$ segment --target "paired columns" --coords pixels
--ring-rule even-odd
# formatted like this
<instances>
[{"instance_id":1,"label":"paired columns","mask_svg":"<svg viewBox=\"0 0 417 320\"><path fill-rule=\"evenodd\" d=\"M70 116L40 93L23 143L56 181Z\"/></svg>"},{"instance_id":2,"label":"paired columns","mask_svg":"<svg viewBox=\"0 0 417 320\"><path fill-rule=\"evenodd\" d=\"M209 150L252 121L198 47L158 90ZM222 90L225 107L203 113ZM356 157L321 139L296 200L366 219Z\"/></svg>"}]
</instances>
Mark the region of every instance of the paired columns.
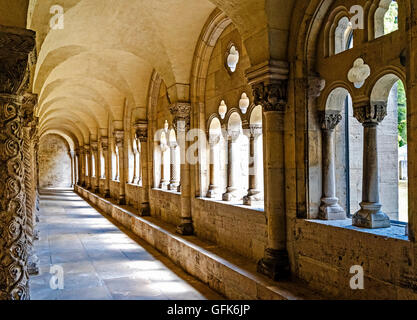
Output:
<instances>
[{"instance_id":1,"label":"paired columns","mask_svg":"<svg viewBox=\"0 0 417 320\"><path fill-rule=\"evenodd\" d=\"M126 197L125 188L126 182L124 168L124 131L120 130L116 131L114 131L114 135L116 146L118 147L118 151L119 157L118 161L119 183L120 181L119 188L119 197L118 201L119 205L126 205Z\"/></svg>"},{"instance_id":2,"label":"paired columns","mask_svg":"<svg viewBox=\"0 0 417 320\"><path fill-rule=\"evenodd\" d=\"M136 132L136 140L138 144L138 150L140 150L140 164L141 168L139 168L139 181L142 181L143 200L139 208L139 212L141 216L150 216L149 190L150 184L148 172L148 122L140 120L134 124Z\"/></svg>"},{"instance_id":3,"label":"paired columns","mask_svg":"<svg viewBox=\"0 0 417 320\"><path fill-rule=\"evenodd\" d=\"M219 172L219 143L221 138L220 134L215 134L213 135L209 135L210 157L210 178L209 189L207 195L208 198L216 198L219 192L218 178Z\"/></svg>"},{"instance_id":4,"label":"paired columns","mask_svg":"<svg viewBox=\"0 0 417 320\"><path fill-rule=\"evenodd\" d=\"M69 154L71 159L71 187L74 187L76 183L76 160L75 156L77 155L75 153L72 149Z\"/></svg>"},{"instance_id":5,"label":"paired columns","mask_svg":"<svg viewBox=\"0 0 417 320\"><path fill-rule=\"evenodd\" d=\"M26 90L29 86L28 54L35 49L35 33L29 30L0 26L0 56L8 59L1 59L0 96L0 211L1 218L0 223L0 300L25 300L30 298L28 279L28 242L27 227L28 219L26 205L25 165L24 146L24 137L28 132L24 128L28 104L32 110L34 106L29 102L34 96L24 96Z\"/></svg>"},{"instance_id":6,"label":"paired columns","mask_svg":"<svg viewBox=\"0 0 417 320\"><path fill-rule=\"evenodd\" d=\"M246 205L252 205L257 202L264 200L263 195L259 187L258 165L257 161L256 152L258 145L258 140L262 133L262 125L252 124L254 125L250 125L249 150L249 186L248 193L243 199L243 203Z\"/></svg>"},{"instance_id":7,"label":"paired columns","mask_svg":"<svg viewBox=\"0 0 417 320\"><path fill-rule=\"evenodd\" d=\"M284 127L285 116L287 108L288 72L288 66L286 62L274 61L270 61L253 67L247 71L248 82L252 86L255 104L263 107L264 114L263 133L263 137L267 142L264 146L264 161L265 179L264 183L265 203L265 208L268 224L268 242L263 259L258 262L258 272L259 272L275 280L287 278L290 274L290 267L287 246L286 211L285 195L286 191L285 184L285 168Z\"/></svg>"},{"instance_id":8,"label":"paired columns","mask_svg":"<svg viewBox=\"0 0 417 320\"><path fill-rule=\"evenodd\" d=\"M177 228L177 233L184 235L192 235L194 232L191 213L191 191L190 168L187 158L186 153L189 147L189 143L186 138L187 134L190 129L190 120L191 106L189 103L182 102L171 105L170 109L171 113L174 117L173 125L177 135L177 141L180 147L181 161L181 171L180 175L181 179L180 185L178 189L181 193L181 223Z\"/></svg>"},{"instance_id":9,"label":"paired columns","mask_svg":"<svg viewBox=\"0 0 417 320\"><path fill-rule=\"evenodd\" d=\"M338 202L339 200L336 196L335 160L335 147L334 143L335 129L342 119L340 112L335 112L330 111L320 114L320 121L322 132L322 150L323 172L323 196L321 200L322 203L320 207L319 218L325 220L342 220L346 218L346 213L341 207Z\"/></svg>"},{"instance_id":10,"label":"paired columns","mask_svg":"<svg viewBox=\"0 0 417 320\"><path fill-rule=\"evenodd\" d=\"M95 177L94 181L91 173L91 178L94 185L92 185L92 190L93 188L94 192L98 194L100 192L99 188L100 182L100 169L99 152L98 143L96 142L92 142L91 145L91 161L93 158L94 156L94 164L92 160L91 168L94 165Z\"/></svg>"},{"instance_id":11,"label":"paired columns","mask_svg":"<svg viewBox=\"0 0 417 320\"><path fill-rule=\"evenodd\" d=\"M237 198L239 189L236 185L236 175L237 175L235 162L235 158L237 154L236 150L237 144L236 142L240 135L240 131L228 130L227 136L228 148L228 154L227 171L228 175L226 192L223 196L223 201L231 201Z\"/></svg>"},{"instance_id":12,"label":"paired columns","mask_svg":"<svg viewBox=\"0 0 417 320\"><path fill-rule=\"evenodd\" d=\"M109 197L110 199L110 167L109 162L110 164L109 157L109 142L108 137L102 137L101 140L101 146L105 162L105 173L104 192L104 197L108 199Z\"/></svg>"},{"instance_id":13,"label":"paired columns","mask_svg":"<svg viewBox=\"0 0 417 320\"><path fill-rule=\"evenodd\" d=\"M380 202L379 191L379 178L378 159L377 136L377 127L387 115L387 104L384 102L371 102L354 108L354 117L364 126L364 140L363 163L363 174L362 201L360 204L361 209L354 215L352 220L354 226L366 228L386 228L390 227L390 220L388 216L381 211L382 206Z\"/></svg>"},{"instance_id":14,"label":"paired columns","mask_svg":"<svg viewBox=\"0 0 417 320\"><path fill-rule=\"evenodd\" d=\"M86 188L89 190L91 190L91 180L92 172L91 150L90 145L84 145L85 157L85 168Z\"/></svg>"},{"instance_id":15,"label":"paired columns","mask_svg":"<svg viewBox=\"0 0 417 320\"><path fill-rule=\"evenodd\" d=\"M170 183L168 187L169 190L174 191L179 191L179 186L180 186L178 174L177 169L177 153L178 143L175 141L169 141L170 155Z\"/></svg>"}]
</instances>

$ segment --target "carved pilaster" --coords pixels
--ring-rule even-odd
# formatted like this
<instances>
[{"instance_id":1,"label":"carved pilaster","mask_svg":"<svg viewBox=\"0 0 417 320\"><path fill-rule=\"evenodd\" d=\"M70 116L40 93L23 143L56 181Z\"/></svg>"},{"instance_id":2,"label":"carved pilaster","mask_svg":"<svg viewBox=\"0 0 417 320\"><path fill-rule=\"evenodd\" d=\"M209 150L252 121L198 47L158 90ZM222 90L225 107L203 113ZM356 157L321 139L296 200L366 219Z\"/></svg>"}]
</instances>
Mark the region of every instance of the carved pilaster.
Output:
<instances>
[{"instance_id":1,"label":"carved pilaster","mask_svg":"<svg viewBox=\"0 0 417 320\"><path fill-rule=\"evenodd\" d=\"M23 132L24 114L22 105L23 99L20 97L2 94L0 100L0 211L0 300L12 300L29 299L27 262L28 258L27 246L26 229L27 218L26 213L25 178L25 173L23 151Z\"/></svg>"},{"instance_id":2,"label":"carved pilaster","mask_svg":"<svg viewBox=\"0 0 417 320\"><path fill-rule=\"evenodd\" d=\"M25 189L25 165L23 152L25 116L25 107L27 98L22 95L26 93L30 77L28 67L28 54L35 48L35 32L24 29L0 26L0 300L24 300L30 298L28 283L28 274L27 265L28 261L26 200Z\"/></svg>"},{"instance_id":3,"label":"carved pilaster","mask_svg":"<svg viewBox=\"0 0 417 320\"><path fill-rule=\"evenodd\" d=\"M23 128L24 136L23 151L25 176L26 206L27 221L26 226L28 249L28 274L35 275L39 273L39 260L34 251L33 243L35 239L35 232L34 228L35 224L35 196L34 175L33 171L34 167L33 154L33 136L36 131L36 122L34 116L34 110L37 100L37 95L25 95L23 102L24 119Z\"/></svg>"}]
</instances>

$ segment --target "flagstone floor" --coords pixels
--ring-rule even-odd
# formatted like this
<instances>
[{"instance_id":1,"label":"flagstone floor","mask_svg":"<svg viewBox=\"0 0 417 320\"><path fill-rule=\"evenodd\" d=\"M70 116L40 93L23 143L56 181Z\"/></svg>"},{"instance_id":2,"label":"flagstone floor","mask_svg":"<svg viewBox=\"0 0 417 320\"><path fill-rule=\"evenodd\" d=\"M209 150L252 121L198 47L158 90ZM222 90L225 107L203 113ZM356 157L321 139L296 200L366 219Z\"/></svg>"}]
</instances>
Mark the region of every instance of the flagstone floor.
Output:
<instances>
[{"instance_id":1,"label":"flagstone floor","mask_svg":"<svg viewBox=\"0 0 417 320\"><path fill-rule=\"evenodd\" d=\"M191 300L216 299L223 299L208 287L185 272L144 242L128 232L124 233L115 225L108 220L71 190L45 190L41 191L40 220L37 228L40 232L40 240L35 243L35 249L40 260L41 272L38 276L30 276L31 300L37 300ZM61 270L64 277L59 278ZM62 289L56 287L63 284ZM59 283L58 279L64 280Z\"/></svg>"}]
</instances>

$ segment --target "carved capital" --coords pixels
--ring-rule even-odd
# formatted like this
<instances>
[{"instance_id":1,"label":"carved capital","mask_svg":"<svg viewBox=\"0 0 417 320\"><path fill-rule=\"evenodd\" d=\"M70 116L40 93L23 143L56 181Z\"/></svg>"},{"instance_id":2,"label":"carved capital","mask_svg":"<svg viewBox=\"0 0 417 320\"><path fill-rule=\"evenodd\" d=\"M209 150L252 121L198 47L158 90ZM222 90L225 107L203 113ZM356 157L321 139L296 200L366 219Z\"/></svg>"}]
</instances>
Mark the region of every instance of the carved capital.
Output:
<instances>
[{"instance_id":1,"label":"carved capital","mask_svg":"<svg viewBox=\"0 0 417 320\"><path fill-rule=\"evenodd\" d=\"M253 90L254 102L257 105L261 105L266 112L271 111L276 111L285 112L287 104L288 84L288 76L289 72L288 63L284 61L279 61L271 60L252 67L246 73L249 85L251 85Z\"/></svg>"},{"instance_id":2,"label":"carved capital","mask_svg":"<svg viewBox=\"0 0 417 320\"><path fill-rule=\"evenodd\" d=\"M108 150L108 137L101 137L101 147L104 152L107 152Z\"/></svg>"},{"instance_id":3,"label":"carved capital","mask_svg":"<svg viewBox=\"0 0 417 320\"><path fill-rule=\"evenodd\" d=\"M91 150L90 145L84 145L84 153L85 155L89 155L90 153L90 148Z\"/></svg>"},{"instance_id":4,"label":"carved capital","mask_svg":"<svg viewBox=\"0 0 417 320\"><path fill-rule=\"evenodd\" d=\"M215 146L220 142L220 139L221 135L219 134L209 134L209 142L210 146L214 147Z\"/></svg>"},{"instance_id":5,"label":"carved capital","mask_svg":"<svg viewBox=\"0 0 417 320\"><path fill-rule=\"evenodd\" d=\"M116 130L118 131L114 131L113 136L114 134L115 142L116 146L120 149L123 148L124 144L124 131L120 130Z\"/></svg>"},{"instance_id":6,"label":"carved capital","mask_svg":"<svg viewBox=\"0 0 417 320\"><path fill-rule=\"evenodd\" d=\"M35 49L35 32L26 29L11 27L0 26L0 92L12 94L20 94L27 90L28 88L30 76L29 75L30 72L28 67L29 53Z\"/></svg>"},{"instance_id":7,"label":"carved capital","mask_svg":"<svg viewBox=\"0 0 417 320\"><path fill-rule=\"evenodd\" d=\"M93 142L90 144L92 152L96 153L98 150L98 144L97 142Z\"/></svg>"},{"instance_id":8,"label":"carved capital","mask_svg":"<svg viewBox=\"0 0 417 320\"><path fill-rule=\"evenodd\" d=\"M288 83L285 79L281 81L275 82L270 84L260 83L253 86L254 101L256 105L261 105L266 113L267 112L274 111L285 112L287 105Z\"/></svg>"},{"instance_id":9,"label":"carved capital","mask_svg":"<svg viewBox=\"0 0 417 320\"><path fill-rule=\"evenodd\" d=\"M354 106L354 116L358 121L364 125L371 124L375 124L377 125L384 120L387 115L387 103L382 101L376 102L367 103L363 105L359 106Z\"/></svg>"},{"instance_id":10,"label":"carved capital","mask_svg":"<svg viewBox=\"0 0 417 320\"><path fill-rule=\"evenodd\" d=\"M180 103L175 103L170 106L170 111L173 116L174 116L173 125L175 131L180 132L185 132L189 131L190 127L190 123L191 107L190 103L184 102L178 102Z\"/></svg>"},{"instance_id":11,"label":"carved capital","mask_svg":"<svg viewBox=\"0 0 417 320\"><path fill-rule=\"evenodd\" d=\"M136 131L136 138L141 142L147 142L148 136L148 122L145 120L137 120L139 121L135 122L134 127Z\"/></svg>"},{"instance_id":12,"label":"carved capital","mask_svg":"<svg viewBox=\"0 0 417 320\"><path fill-rule=\"evenodd\" d=\"M337 111L327 111L325 112L321 112L319 115L319 120L322 130L334 130L338 124L339 124L342 119L342 115Z\"/></svg>"},{"instance_id":13,"label":"carved capital","mask_svg":"<svg viewBox=\"0 0 417 320\"><path fill-rule=\"evenodd\" d=\"M251 135L256 138L262 135L262 125L260 124L251 124L249 127Z\"/></svg>"}]
</instances>

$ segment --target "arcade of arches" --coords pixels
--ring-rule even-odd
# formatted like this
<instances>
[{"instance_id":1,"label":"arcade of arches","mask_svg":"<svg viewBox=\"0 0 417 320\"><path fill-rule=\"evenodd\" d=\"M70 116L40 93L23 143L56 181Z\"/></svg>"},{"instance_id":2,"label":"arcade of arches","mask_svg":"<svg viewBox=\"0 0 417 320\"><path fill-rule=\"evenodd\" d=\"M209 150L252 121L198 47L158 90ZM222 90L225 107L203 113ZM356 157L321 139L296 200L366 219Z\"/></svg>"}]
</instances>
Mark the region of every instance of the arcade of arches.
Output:
<instances>
[{"instance_id":1,"label":"arcade of arches","mask_svg":"<svg viewBox=\"0 0 417 320\"><path fill-rule=\"evenodd\" d=\"M0 299L30 299L32 281L45 265L40 248L49 219L43 217L46 206L41 195L70 189L122 228L138 236L208 288L229 299L335 298L356 299L417 299L417 199L410 195L417 193L417 115L417 6L414 0L32 0L0 0ZM354 291L349 283L358 265L363 271L364 289Z\"/></svg>"}]
</instances>

